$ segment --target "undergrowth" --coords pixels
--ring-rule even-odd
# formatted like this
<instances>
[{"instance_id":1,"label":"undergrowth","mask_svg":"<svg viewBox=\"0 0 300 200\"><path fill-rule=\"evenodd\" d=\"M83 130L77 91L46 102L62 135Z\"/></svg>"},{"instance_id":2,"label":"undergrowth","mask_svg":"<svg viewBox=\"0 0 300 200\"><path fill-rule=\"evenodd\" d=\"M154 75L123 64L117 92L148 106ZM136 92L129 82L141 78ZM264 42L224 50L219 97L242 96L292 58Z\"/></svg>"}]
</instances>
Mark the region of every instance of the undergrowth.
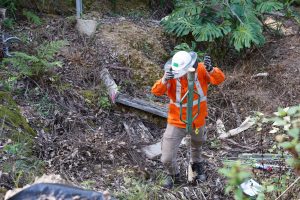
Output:
<instances>
[{"instance_id":1,"label":"undergrowth","mask_svg":"<svg viewBox=\"0 0 300 200\"><path fill-rule=\"evenodd\" d=\"M54 60L54 55L65 45L67 41L60 40L54 41L43 44L36 48L36 55L30 55L26 53L22 52L13 52L13 57L4 58L0 66L3 71L6 71L4 77L6 78L1 81L5 88L9 90L12 89L16 82L20 79L25 77L29 77L35 80L43 79L41 78L48 73L51 68L62 66L62 63Z\"/></svg>"}]
</instances>

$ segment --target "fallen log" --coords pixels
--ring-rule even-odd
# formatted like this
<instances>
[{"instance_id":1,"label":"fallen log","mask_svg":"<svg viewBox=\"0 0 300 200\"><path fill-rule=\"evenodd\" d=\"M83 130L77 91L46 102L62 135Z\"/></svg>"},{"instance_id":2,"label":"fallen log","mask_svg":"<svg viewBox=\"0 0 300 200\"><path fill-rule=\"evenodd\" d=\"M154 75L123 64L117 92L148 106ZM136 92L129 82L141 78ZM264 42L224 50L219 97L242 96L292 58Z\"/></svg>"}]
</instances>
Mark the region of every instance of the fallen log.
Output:
<instances>
[{"instance_id":1,"label":"fallen log","mask_svg":"<svg viewBox=\"0 0 300 200\"><path fill-rule=\"evenodd\" d=\"M110 75L108 70L105 67L100 73L100 77L102 80L107 89L109 97L112 103L117 103L121 104L148 112L157 115L161 117L167 118L167 114L168 110L167 111L167 106L162 106L158 104L140 99L138 98L134 98L128 95L120 93L118 90L118 87L113 79Z\"/></svg>"}]
</instances>

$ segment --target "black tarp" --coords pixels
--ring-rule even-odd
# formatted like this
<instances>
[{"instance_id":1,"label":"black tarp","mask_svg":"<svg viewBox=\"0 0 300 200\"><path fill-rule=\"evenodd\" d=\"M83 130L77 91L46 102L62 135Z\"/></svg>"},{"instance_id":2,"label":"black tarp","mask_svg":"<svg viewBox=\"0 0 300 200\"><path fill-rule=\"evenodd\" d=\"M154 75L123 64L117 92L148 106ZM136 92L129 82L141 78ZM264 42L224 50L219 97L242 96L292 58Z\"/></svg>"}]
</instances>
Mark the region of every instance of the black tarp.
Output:
<instances>
[{"instance_id":1,"label":"black tarp","mask_svg":"<svg viewBox=\"0 0 300 200\"><path fill-rule=\"evenodd\" d=\"M44 200L48 199L65 200L105 200L103 194L99 192L97 192L90 190L86 190L79 188L71 186L61 184L43 183L38 183L40 184L35 184L17 193L13 196L8 199L9 200Z\"/></svg>"}]
</instances>

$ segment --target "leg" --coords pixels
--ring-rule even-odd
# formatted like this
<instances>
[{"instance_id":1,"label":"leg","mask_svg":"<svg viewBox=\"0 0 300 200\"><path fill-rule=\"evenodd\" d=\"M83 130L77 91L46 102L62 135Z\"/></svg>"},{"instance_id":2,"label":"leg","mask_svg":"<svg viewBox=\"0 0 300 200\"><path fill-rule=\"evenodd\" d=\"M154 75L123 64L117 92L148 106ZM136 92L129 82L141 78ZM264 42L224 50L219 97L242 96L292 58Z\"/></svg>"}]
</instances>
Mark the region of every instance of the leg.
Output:
<instances>
[{"instance_id":1,"label":"leg","mask_svg":"<svg viewBox=\"0 0 300 200\"><path fill-rule=\"evenodd\" d=\"M198 134L193 133L191 139L191 154L192 170L197 173L197 176L195 178L196 181L204 181L206 180L206 176L204 172L203 165L203 159L201 155L202 151L202 146L206 140L207 139L206 130L205 126L203 126L198 129Z\"/></svg>"},{"instance_id":2,"label":"leg","mask_svg":"<svg viewBox=\"0 0 300 200\"><path fill-rule=\"evenodd\" d=\"M179 173L179 169L176 161L178 149L180 144L182 140L185 136L186 134L185 129L179 128L172 125L168 124L162 140L162 152L161 161L163 164L169 175L175 175Z\"/></svg>"},{"instance_id":3,"label":"leg","mask_svg":"<svg viewBox=\"0 0 300 200\"><path fill-rule=\"evenodd\" d=\"M205 125L198 129L198 134L197 134L193 132L191 138L191 159L192 163L202 162L203 160L202 155L201 157L202 150L202 146L206 140L207 138Z\"/></svg>"}]
</instances>

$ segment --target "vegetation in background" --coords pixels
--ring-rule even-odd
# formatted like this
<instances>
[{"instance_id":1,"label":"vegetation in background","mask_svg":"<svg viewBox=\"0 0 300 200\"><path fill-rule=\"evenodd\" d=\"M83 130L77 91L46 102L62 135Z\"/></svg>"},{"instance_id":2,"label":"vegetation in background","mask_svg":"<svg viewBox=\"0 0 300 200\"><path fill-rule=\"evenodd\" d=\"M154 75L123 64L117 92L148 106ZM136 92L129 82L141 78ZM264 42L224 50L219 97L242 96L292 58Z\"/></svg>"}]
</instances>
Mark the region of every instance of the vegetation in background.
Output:
<instances>
[{"instance_id":1,"label":"vegetation in background","mask_svg":"<svg viewBox=\"0 0 300 200\"><path fill-rule=\"evenodd\" d=\"M13 19L17 18L15 16L18 4L18 0L1 0L0 3L0 7L3 7L7 9L8 13L12 15L15 18Z\"/></svg>"},{"instance_id":2,"label":"vegetation in background","mask_svg":"<svg viewBox=\"0 0 300 200\"><path fill-rule=\"evenodd\" d=\"M186 43L182 43L174 47L174 49L171 53L171 56L173 56L176 52L181 51L193 51L197 53L198 57L197 56L198 61L202 61L204 59L202 59L205 54L205 52L201 51L199 51L196 47L196 42L192 41L192 45L190 46Z\"/></svg>"},{"instance_id":3,"label":"vegetation in background","mask_svg":"<svg viewBox=\"0 0 300 200\"><path fill-rule=\"evenodd\" d=\"M295 169L297 174L300 175L300 119L300 105L292 107L290 107L282 109L283 108L279 108L277 112L275 113L276 117L269 119L273 123L273 127L271 131L269 132L274 133L278 133L276 139L279 143L279 146L290 153L292 156L292 158L287 159L287 163Z\"/></svg>"},{"instance_id":4,"label":"vegetation in background","mask_svg":"<svg viewBox=\"0 0 300 200\"><path fill-rule=\"evenodd\" d=\"M2 23L3 27L5 27L7 29L14 29L15 22L16 21L11 18L7 18L3 20Z\"/></svg>"},{"instance_id":5,"label":"vegetation in background","mask_svg":"<svg viewBox=\"0 0 300 200\"><path fill-rule=\"evenodd\" d=\"M239 51L245 48L249 48L254 45L264 45L265 39L263 32L263 26L264 14L276 11L290 11L290 13L296 13L290 8L291 1L282 2L277 0L270 0L266 1L260 0L251 1L247 0L246 1L228 0L223 1L215 0L196 0L178 0L175 5L176 9L169 15L162 20L162 24L167 32L175 34L178 37L182 37L192 35L194 40L197 42L207 42L210 44L210 48L221 48L230 49L227 47L233 47L238 51Z\"/></svg>"},{"instance_id":6,"label":"vegetation in background","mask_svg":"<svg viewBox=\"0 0 300 200\"><path fill-rule=\"evenodd\" d=\"M225 194L230 194L228 193L233 192L234 194L234 199L239 200L245 199L246 197L246 195L245 195L240 187L241 184L249 179L251 176L250 170L244 165L239 161L232 163L226 163L224 168L219 169L219 173L223 174L227 179L227 184L225 190Z\"/></svg>"},{"instance_id":7,"label":"vegetation in background","mask_svg":"<svg viewBox=\"0 0 300 200\"><path fill-rule=\"evenodd\" d=\"M0 167L4 173L10 173L13 179L15 187L18 187L33 180L35 176L40 173L42 169L43 163L36 158L33 154L34 138L36 135L36 133L30 126L22 115L17 105L9 93L0 91L0 117L1 121L0 138L1 142L5 139L4 147L0 149Z\"/></svg>"},{"instance_id":8,"label":"vegetation in background","mask_svg":"<svg viewBox=\"0 0 300 200\"><path fill-rule=\"evenodd\" d=\"M29 55L25 53L21 52L13 52L13 57L4 58L2 63L1 68L7 69L7 75L6 79L2 80L3 84L8 88L14 84L20 77L27 76L36 79L42 78L44 74L48 72L51 68L63 65L58 61L54 61L54 55L67 43L64 41L60 40L58 41L54 41L40 45L36 50L36 55Z\"/></svg>"},{"instance_id":9,"label":"vegetation in background","mask_svg":"<svg viewBox=\"0 0 300 200\"><path fill-rule=\"evenodd\" d=\"M295 171L297 175L300 175L300 139L299 141L300 133L300 105L286 108L279 108L277 112L274 113L275 117L270 117L272 118L265 117L262 113L258 113L257 121L258 127L257 129L259 132L263 130L263 126L268 123L272 122L272 129L268 132L271 134L277 133L276 139L279 147L288 152L293 156L286 159L287 164L291 166ZM241 162L239 160L238 162L229 164L225 167L219 170L220 173L224 175L227 179L227 184L226 188L225 193L233 192L235 200L242 200L247 198L241 190L240 185L247 179L251 177L250 171L244 167L241 166ZM278 191L281 195L287 187L286 181L291 178L291 174L284 174L286 175L277 174L282 178L268 179L272 177L264 177L262 189L260 193L257 197L257 199L266 199L266 193L271 193L272 198L279 197L274 195L274 191ZM295 181L299 181L298 177Z\"/></svg>"},{"instance_id":10,"label":"vegetation in background","mask_svg":"<svg viewBox=\"0 0 300 200\"><path fill-rule=\"evenodd\" d=\"M42 23L41 19L34 13L30 11L24 10L23 9L23 14L27 19L28 21L36 25L41 25Z\"/></svg>"}]
</instances>

